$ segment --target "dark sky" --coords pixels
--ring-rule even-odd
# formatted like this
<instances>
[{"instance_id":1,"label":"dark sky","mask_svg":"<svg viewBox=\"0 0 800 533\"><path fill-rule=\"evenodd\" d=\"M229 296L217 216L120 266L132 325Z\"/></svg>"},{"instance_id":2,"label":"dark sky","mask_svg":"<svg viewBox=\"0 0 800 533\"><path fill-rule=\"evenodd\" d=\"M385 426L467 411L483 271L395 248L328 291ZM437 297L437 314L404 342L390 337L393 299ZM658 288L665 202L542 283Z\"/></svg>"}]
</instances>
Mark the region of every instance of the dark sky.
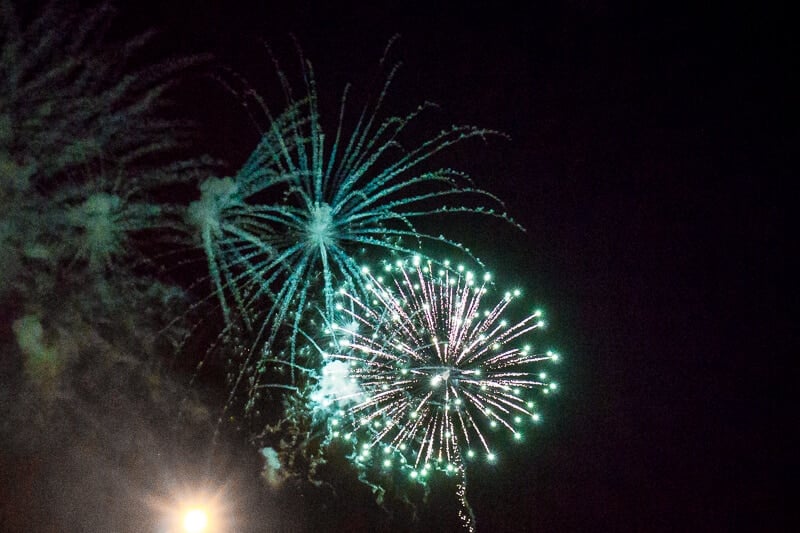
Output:
<instances>
[{"instance_id":1,"label":"dark sky","mask_svg":"<svg viewBox=\"0 0 800 533\"><path fill-rule=\"evenodd\" d=\"M546 422L527 448L513 451L494 470L477 473L471 492L480 531L684 531L781 530L785 523L790 459L780 409L789 402L787 348L795 335L785 314L789 250L787 206L793 170L789 147L797 144L796 71L785 14L778 9L696 8L667 3L659 8L596 2L532 2L524 9L511 3L315 2L202 2L188 9L133 1L122 13L130 27L160 26L183 49L211 51L267 94L278 89L269 56L259 55L261 38L272 46L283 65L296 59L289 35L294 34L315 69L320 91L335 103L346 81L365 87L374 79L382 50L394 33L402 35L390 56L404 62L390 100L402 111L428 99L442 106L431 121L438 127L460 122L498 129L511 136L455 151L456 167L467 169L481 186L500 196L527 233L475 224L475 248L496 273L521 284L549 312L550 334L565 358L559 369L561 392L544 407ZM216 111L206 119L219 126L219 141L244 158L257 141L256 131L229 131L237 121L221 122ZM186 98L202 100L202 89ZM241 112L234 101L229 112Z\"/></svg>"},{"instance_id":2,"label":"dark sky","mask_svg":"<svg viewBox=\"0 0 800 533\"><path fill-rule=\"evenodd\" d=\"M422 6L409 2L247 3L168 13L163 18L213 46L222 45L237 69L267 73L255 82L275 85L267 60L244 52L258 36L280 51L281 60L293 59L288 33L294 34L314 64L321 90L339 92L345 82L369 83L382 47L395 32L401 35L394 54L405 63L393 99L408 106L430 99L442 105L441 120L498 128L512 140L473 147L459 163L507 202L508 211L528 229L527 234L501 231L493 244L483 243L484 259L525 286L550 312L551 331L565 356L561 394L546 407L548 420L534 444L477 484L474 507L484 531L560 531L775 530L783 523L786 495L778 487L790 475L776 411L787 399L779 385L788 369L783 354L792 331L781 313L788 257L786 205L791 177L789 151L798 141L793 72L798 71L781 10L710 7L617 5L599 2L533 2L524 9L510 4L456 2Z\"/></svg>"}]
</instances>

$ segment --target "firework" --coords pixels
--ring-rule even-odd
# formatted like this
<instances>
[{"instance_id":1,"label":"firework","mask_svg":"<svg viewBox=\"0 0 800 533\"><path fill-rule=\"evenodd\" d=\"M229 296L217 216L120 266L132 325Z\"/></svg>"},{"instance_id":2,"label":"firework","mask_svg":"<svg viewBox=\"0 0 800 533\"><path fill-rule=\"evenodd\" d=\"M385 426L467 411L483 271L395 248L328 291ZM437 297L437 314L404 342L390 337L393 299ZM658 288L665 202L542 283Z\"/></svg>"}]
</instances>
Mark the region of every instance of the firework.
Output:
<instances>
[{"instance_id":1,"label":"firework","mask_svg":"<svg viewBox=\"0 0 800 533\"><path fill-rule=\"evenodd\" d=\"M175 83L176 75L202 58L197 57L177 58L143 67L133 67L154 35L150 31L127 41L112 42L107 36L114 10L104 3L93 9L74 10L50 2L30 21L17 19L13 0L0 0L0 109L0 167L6 181L21 189L34 185L42 186L71 168L84 170L87 164L101 159L114 161L128 168L154 154L164 154L188 140L186 124L180 121L160 119L155 114L165 108L164 93Z\"/></svg>"},{"instance_id":2,"label":"firework","mask_svg":"<svg viewBox=\"0 0 800 533\"><path fill-rule=\"evenodd\" d=\"M172 224L166 214L174 214L175 207L154 200L153 190L171 186L186 179L186 168L200 162L189 161L167 164L165 158L188 141L189 125L184 121L158 117L167 108L165 94L176 83L177 75L202 59L198 56L171 59L156 63L143 62L154 33L148 32L129 39L112 39L108 31L114 17L113 9L102 3L91 9L71 9L50 1L33 15L18 17L14 1L0 0L0 222L0 247L7 251L0 260L0 270L11 285L47 269L50 274L66 266L71 272L89 271L96 274L123 264L136 252L130 244L131 234ZM27 285L41 288L41 278Z\"/></svg>"},{"instance_id":3,"label":"firework","mask_svg":"<svg viewBox=\"0 0 800 533\"><path fill-rule=\"evenodd\" d=\"M191 224L199 231L214 286L227 322L240 317L250 328L265 334L264 343L272 348L280 325L291 324L290 337L293 347L305 309L322 307L330 318L336 285L346 282L363 297L367 293L359 269L362 254L377 249L403 255L417 253L422 242L438 242L470 254L456 239L427 233L416 227L415 220L452 212L483 213L509 220L505 213L474 204L468 197L481 198L498 208L503 206L495 196L473 187L467 174L448 168L422 170L423 164L439 152L468 138L498 134L491 130L456 125L408 148L401 147L400 136L431 105L420 106L405 116L382 117L382 107L397 67L391 67L376 98L369 99L352 129L345 128L348 92L345 88L334 133L324 130L313 69L301 56L304 97L297 100L284 72L277 69L287 101L286 110L276 117L251 90L246 93L261 104L270 124L247 162L232 178L212 179L202 185L202 198L191 207ZM462 197L463 204L449 203L451 197Z\"/></svg>"},{"instance_id":4,"label":"firework","mask_svg":"<svg viewBox=\"0 0 800 533\"><path fill-rule=\"evenodd\" d=\"M498 302L487 307L483 302L490 289L491 275L478 277L461 267L453 268L417 258L386 264L378 274L363 270L369 294L366 299L346 287L338 291L338 319L327 331L333 338L324 355L326 374L336 379L322 384L317 400L332 413L328 422L330 438L347 440L355 446L354 460L359 466L399 467L421 482L434 470L463 474L465 460L481 458L494 463L500 442L523 440L525 428L540 420L533 395L536 390L546 395L558 387L542 369L543 363L557 361L558 355L552 352L536 353L525 337L544 326L539 310L512 324L503 317L508 307L521 294L517 291L507 292Z\"/></svg>"}]
</instances>

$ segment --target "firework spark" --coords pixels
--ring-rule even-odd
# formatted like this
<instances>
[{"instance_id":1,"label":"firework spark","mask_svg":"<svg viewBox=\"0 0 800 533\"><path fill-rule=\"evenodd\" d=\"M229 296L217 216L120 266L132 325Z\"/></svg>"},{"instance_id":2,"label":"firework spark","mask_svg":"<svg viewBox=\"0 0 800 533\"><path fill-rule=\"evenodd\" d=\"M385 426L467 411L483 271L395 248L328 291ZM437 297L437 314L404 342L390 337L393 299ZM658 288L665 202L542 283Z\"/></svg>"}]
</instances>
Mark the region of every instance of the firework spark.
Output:
<instances>
[{"instance_id":1,"label":"firework spark","mask_svg":"<svg viewBox=\"0 0 800 533\"><path fill-rule=\"evenodd\" d=\"M519 291L507 292L494 306L485 306L483 301L490 288L491 275L486 274L480 278L460 267L452 270L446 262L441 268L416 256L413 260L386 264L380 273L361 272L368 281L368 300L346 288L339 290L339 320L328 329L333 339L324 357L329 366L337 365L337 374L341 382L340 364L347 363L352 386L340 388L341 394L331 393L323 400L333 414L329 420L331 438L350 440L356 447L355 462L363 466L378 465L386 469L398 466L412 478L423 482L433 469L462 474L465 460L482 456L489 462L495 462L500 433L522 441L525 426L540 420L531 394L537 390L546 394L558 388L539 367L541 363L557 361L558 355L552 352L536 353L522 338L544 326L539 310L512 324L502 317L511 303L520 295Z\"/></svg>"}]
</instances>

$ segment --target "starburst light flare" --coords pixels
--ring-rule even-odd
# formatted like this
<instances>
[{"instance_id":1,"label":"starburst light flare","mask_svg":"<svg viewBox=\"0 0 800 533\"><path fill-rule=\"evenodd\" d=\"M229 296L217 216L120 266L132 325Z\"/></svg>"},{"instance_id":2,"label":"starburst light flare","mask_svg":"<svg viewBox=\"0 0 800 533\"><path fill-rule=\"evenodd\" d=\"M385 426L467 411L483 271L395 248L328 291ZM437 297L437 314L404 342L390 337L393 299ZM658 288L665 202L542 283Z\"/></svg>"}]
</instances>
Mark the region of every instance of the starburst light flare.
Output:
<instances>
[{"instance_id":1,"label":"starburst light flare","mask_svg":"<svg viewBox=\"0 0 800 533\"><path fill-rule=\"evenodd\" d=\"M341 363L347 363L351 386L332 391L321 401L332 412L328 422L330 439L344 439L354 445L354 461L358 466L390 469L396 466L407 472L410 478L423 482L434 469L463 476L465 461L482 457L490 463L496 461L502 442L523 440L525 427L540 420L533 397L536 391L547 395L558 387L541 368L544 363L558 361L558 355L550 350L539 354L524 339L544 326L541 312L535 311L516 323L503 318L508 308L520 295L519 291L508 292L495 304L486 306L484 298L492 290L490 273L479 277L461 267L439 266L415 256L412 260L386 263L379 272L361 271L368 281L369 298L365 299L347 287L338 290L338 320L327 329L332 339L323 356L325 368L336 365L338 379L342 381Z\"/></svg>"}]
</instances>

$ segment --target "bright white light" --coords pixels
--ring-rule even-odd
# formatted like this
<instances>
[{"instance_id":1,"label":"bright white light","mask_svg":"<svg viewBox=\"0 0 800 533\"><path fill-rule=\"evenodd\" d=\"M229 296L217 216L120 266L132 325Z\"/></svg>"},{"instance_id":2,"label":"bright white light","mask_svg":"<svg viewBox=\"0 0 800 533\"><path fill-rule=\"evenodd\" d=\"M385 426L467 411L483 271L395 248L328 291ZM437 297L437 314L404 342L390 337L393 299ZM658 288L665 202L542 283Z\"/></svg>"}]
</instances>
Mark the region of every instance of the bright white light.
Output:
<instances>
[{"instance_id":1,"label":"bright white light","mask_svg":"<svg viewBox=\"0 0 800 533\"><path fill-rule=\"evenodd\" d=\"M208 514L203 508L192 508L185 513L183 521L183 529L188 533L199 533L206 530L208 523Z\"/></svg>"},{"instance_id":2,"label":"bright white light","mask_svg":"<svg viewBox=\"0 0 800 533\"><path fill-rule=\"evenodd\" d=\"M319 382L318 387L311 395L312 400L322 406L326 406L326 400L338 403L338 405L344 405L350 402L358 402L362 396L362 391L356 382L350 379L350 372L348 363L340 361L330 361L322 368L322 378ZM342 339L341 345L345 344L346 339Z\"/></svg>"}]
</instances>

